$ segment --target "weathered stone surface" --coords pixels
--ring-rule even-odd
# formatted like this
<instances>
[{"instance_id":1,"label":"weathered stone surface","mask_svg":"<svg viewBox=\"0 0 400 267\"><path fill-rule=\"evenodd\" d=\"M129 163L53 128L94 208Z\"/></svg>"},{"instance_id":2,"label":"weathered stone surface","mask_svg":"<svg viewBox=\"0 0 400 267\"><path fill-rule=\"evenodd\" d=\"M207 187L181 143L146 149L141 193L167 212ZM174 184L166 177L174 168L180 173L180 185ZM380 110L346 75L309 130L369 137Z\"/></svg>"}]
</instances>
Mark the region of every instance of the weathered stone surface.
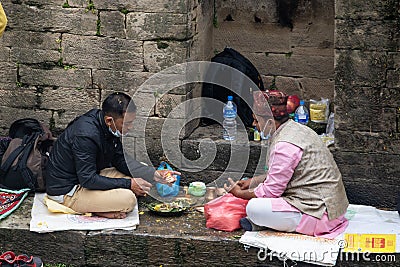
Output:
<instances>
[{"instance_id":1,"label":"weathered stone surface","mask_svg":"<svg viewBox=\"0 0 400 267\"><path fill-rule=\"evenodd\" d=\"M325 50L325 49L331 52L330 56L333 56L334 40L334 31L333 14L328 14L324 19L320 21L315 21L319 18L314 18L311 20L307 20L302 23L298 23L295 18L295 26L289 36L290 45L293 49L306 47L314 51ZM320 51L317 55L321 55ZM311 24L310 21L314 21ZM295 50L292 51L296 52Z\"/></svg>"},{"instance_id":2,"label":"weathered stone surface","mask_svg":"<svg viewBox=\"0 0 400 267\"><path fill-rule=\"evenodd\" d=\"M48 88L44 88L43 92L40 95L40 108L47 109L58 110L62 109L64 110L79 111L83 113L84 111L89 110L93 108L99 108L99 91L95 89L71 88L60 88L56 89Z\"/></svg>"},{"instance_id":3,"label":"weathered stone surface","mask_svg":"<svg viewBox=\"0 0 400 267\"><path fill-rule=\"evenodd\" d=\"M54 6L43 8L39 8L35 6L31 6L18 4L8 4L4 7L7 11L7 15L10 19L8 23L8 26L13 29L27 31L43 31L58 32L88 35L96 35L96 27L97 15L90 12L85 12L85 10L81 8L62 8L60 4L59 8Z\"/></svg>"},{"instance_id":4,"label":"weathered stone surface","mask_svg":"<svg viewBox=\"0 0 400 267\"><path fill-rule=\"evenodd\" d=\"M398 186L398 174L400 170L400 166L396 164L400 158L400 156L398 155L383 153L360 153L341 151L337 151L334 153L335 159L346 182L357 183L363 183L368 180L368 184L377 183L381 185L383 184L387 185ZM364 180L362 182L358 179Z\"/></svg>"},{"instance_id":5,"label":"weathered stone surface","mask_svg":"<svg viewBox=\"0 0 400 267\"><path fill-rule=\"evenodd\" d=\"M124 38L126 37L125 28L125 15L122 13L118 11L100 11L100 27L99 32L101 36Z\"/></svg>"},{"instance_id":6,"label":"weathered stone surface","mask_svg":"<svg viewBox=\"0 0 400 267\"><path fill-rule=\"evenodd\" d=\"M364 105L360 102L359 106L342 108L342 106L337 106L335 116L335 122L337 122L337 127L342 130L352 130L364 132L394 132L396 129L396 108L387 108L375 106L367 105L369 104Z\"/></svg>"},{"instance_id":7,"label":"weathered stone surface","mask_svg":"<svg viewBox=\"0 0 400 267\"><path fill-rule=\"evenodd\" d=\"M85 88L91 86L91 75L90 70L86 69L73 69L75 68L68 69L60 68L56 68L49 70L32 68L24 65L20 65L19 70L20 80L23 84L45 86L55 86L77 88Z\"/></svg>"},{"instance_id":8,"label":"weathered stone surface","mask_svg":"<svg viewBox=\"0 0 400 267\"><path fill-rule=\"evenodd\" d=\"M289 77L288 77L279 76L275 77L275 83L277 88L282 91L288 94L288 95L292 95L295 94L300 96L301 94L300 82L301 80ZM268 88L271 84L272 81L267 84L264 84L264 86Z\"/></svg>"},{"instance_id":9,"label":"weathered stone surface","mask_svg":"<svg viewBox=\"0 0 400 267\"><path fill-rule=\"evenodd\" d=\"M230 22L247 23L251 22L256 25L260 25L260 27L265 23L272 23L277 22L278 19L276 13L276 3L273 1L243 1L229 0L227 1L216 1L215 4L217 20L213 23L218 27L225 22Z\"/></svg>"},{"instance_id":10,"label":"weathered stone surface","mask_svg":"<svg viewBox=\"0 0 400 267\"><path fill-rule=\"evenodd\" d=\"M55 64L60 60L61 54L56 50L44 50L36 49L24 48L20 48L16 47L11 49L11 60L15 62L22 63L32 64L43 63L47 63L51 62L51 63Z\"/></svg>"},{"instance_id":11,"label":"weathered stone surface","mask_svg":"<svg viewBox=\"0 0 400 267\"><path fill-rule=\"evenodd\" d=\"M17 64L13 63L0 62L0 88L3 89L12 89L16 87L17 77Z\"/></svg>"},{"instance_id":12,"label":"weathered stone surface","mask_svg":"<svg viewBox=\"0 0 400 267\"><path fill-rule=\"evenodd\" d=\"M307 56L297 55L292 53L282 54L246 53L245 55L255 66L261 74L268 75L297 76L315 78L323 78L328 79L333 77L334 71L334 62L332 57L322 56Z\"/></svg>"},{"instance_id":13,"label":"weathered stone surface","mask_svg":"<svg viewBox=\"0 0 400 267\"><path fill-rule=\"evenodd\" d=\"M95 3L97 9L104 9L123 10L127 12L133 12L131 11L140 12L154 12L177 13L181 13L186 14L189 8L191 1L189 0L171 0L173 1L155 0L151 1L145 0L130 0L126 1L120 0L110 2L108 1L99 1Z\"/></svg>"},{"instance_id":14,"label":"weathered stone surface","mask_svg":"<svg viewBox=\"0 0 400 267\"><path fill-rule=\"evenodd\" d=\"M186 14L155 13L132 12L127 14L126 23L127 33L127 37L131 39L140 40L170 39L181 39L179 40L187 39L191 35L188 31L188 23Z\"/></svg>"},{"instance_id":15,"label":"weathered stone surface","mask_svg":"<svg viewBox=\"0 0 400 267\"><path fill-rule=\"evenodd\" d=\"M6 35L5 33L0 40L0 46L6 46L14 48L39 49L40 50L58 50L60 47L61 37L61 33L39 32L26 31L18 30L14 30L12 31L8 31Z\"/></svg>"},{"instance_id":16,"label":"weathered stone surface","mask_svg":"<svg viewBox=\"0 0 400 267\"><path fill-rule=\"evenodd\" d=\"M157 103L156 104L156 109L155 111L157 116L163 117L172 116L172 118L185 118L186 116L185 109L183 108L179 108L179 111L175 110L176 111L171 114L171 112L179 105L180 105L185 102L186 98L186 96L170 94L165 94L162 98L158 99Z\"/></svg>"},{"instance_id":17,"label":"weathered stone surface","mask_svg":"<svg viewBox=\"0 0 400 267\"><path fill-rule=\"evenodd\" d=\"M10 53L11 49L7 47L0 46L0 62L6 62L10 61Z\"/></svg>"},{"instance_id":18,"label":"weathered stone surface","mask_svg":"<svg viewBox=\"0 0 400 267\"><path fill-rule=\"evenodd\" d=\"M342 18L351 19L361 19L380 20L385 18L389 18L395 16L398 9L399 5L398 1L387 1L373 0L369 1L347 0L335 0L335 15L337 19L344 19Z\"/></svg>"},{"instance_id":19,"label":"weathered stone surface","mask_svg":"<svg viewBox=\"0 0 400 267\"><path fill-rule=\"evenodd\" d=\"M334 97L334 83L333 78L331 79L320 79L306 78L302 78L298 80L300 82L303 93L303 99L311 99L320 100L322 96L323 98L327 98L331 101L333 101Z\"/></svg>"},{"instance_id":20,"label":"weathered stone surface","mask_svg":"<svg viewBox=\"0 0 400 267\"><path fill-rule=\"evenodd\" d=\"M112 38L89 37L65 34L63 37L62 46L63 50L62 55L64 64L76 65L80 67L100 69L112 69L118 71L143 71L142 43L137 41Z\"/></svg>"},{"instance_id":21,"label":"weathered stone surface","mask_svg":"<svg viewBox=\"0 0 400 267\"><path fill-rule=\"evenodd\" d=\"M11 90L0 90L0 94L1 104L2 105L9 107L22 108L33 108L37 106L37 93L35 88L20 88L16 88Z\"/></svg>"},{"instance_id":22,"label":"weathered stone surface","mask_svg":"<svg viewBox=\"0 0 400 267\"><path fill-rule=\"evenodd\" d=\"M158 42L144 42L144 60L145 68L150 71L154 73L164 69L176 65L174 64L184 63L188 56L189 50L188 46L188 42L164 41L160 41Z\"/></svg>"},{"instance_id":23,"label":"weathered stone surface","mask_svg":"<svg viewBox=\"0 0 400 267\"><path fill-rule=\"evenodd\" d=\"M360 49L364 51L382 51L386 50L397 51L400 45L399 24L395 21L380 21L358 20L336 20L336 38L335 42L336 48L345 49Z\"/></svg>"},{"instance_id":24,"label":"weathered stone surface","mask_svg":"<svg viewBox=\"0 0 400 267\"><path fill-rule=\"evenodd\" d=\"M144 82L150 78L152 74L148 72L129 72L109 70L93 70L92 72L94 85L101 89L105 90L114 91L122 91L129 92L131 96L135 93ZM148 87L144 87L139 91L141 91ZM154 93L152 91L148 93Z\"/></svg>"},{"instance_id":25,"label":"weathered stone surface","mask_svg":"<svg viewBox=\"0 0 400 267\"><path fill-rule=\"evenodd\" d=\"M132 98L135 103L137 107L137 112L138 118L137 116L137 121L140 121L139 120L144 122L147 119L151 119L147 117L156 115L155 114L155 107L157 99L153 93L141 92L136 94L131 94ZM142 118L138 117L140 116L144 117ZM141 125L140 123L141 127L143 127L142 123Z\"/></svg>"},{"instance_id":26,"label":"weathered stone surface","mask_svg":"<svg viewBox=\"0 0 400 267\"><path fill-rule=\"evenodd\" d=\"M384 106L395 107L400 107L400 91L397 86L397 88L389 88L391 89L386 88L382 88L381 99L382 102L380 103Z\"/></svg>"},{"instance_id":27,"label":"weathered stone surface","mask_svg":"<svg viewBox=\"0 0 400 267\"><path fill-rule=\"evenodd\" d=\"M0 129L1 133L0 134L3 135L7 135L9 126L11 125L11 123L18 119L26 118L28 117L35 118L44 123L47 125L49 125L51 117L52 117L52 112L50 111L41 110L33 109L28 109L16 108L4 106L3 107L3 103L0 107L0 126L4 129Z\"/></svg>"},{"instance_id":28,"label":"weathered stone surface","mask_svg":"<svg viewBox=\"0 0 400 267\"><path fill-rule=\"evenodd\" d=\"M388 70L387 73L387 87L394 88L400 88L400 69L396 69L398 70Z\"/></svg>"},{"instance_id":29,"label":"weathered stone surface","mask_svg":"<svg viewBox=\"0 0 400 267\"><path fill-rule=\"evenodd\" d=\"M247 22L244 24L237 21L224 21L219 23L217 28L214 28L214 48L216 52L222 52L225 47L228 46L233 48L241 53L267 52L274 53L285 53L290 52L290 29L281 27L271 24L257 24L253 22Z\"/></svg>"},{"instance_id":30,"label":"weathered stone surface","mask_svg":"<svg viewBox=\"0 0 400 267\"><path fill-rule=\"evenodd\" d=\"M386 78L386 71L388 64L388 58L386 53L376 52L367 52L356 50L351 51L345 50L336 50L335 57L336 57L335 64L336 77L335 78L335 85L341 85L345 84L350 85L358 85L365 86L382 87Z\"/></svg>"},{"instance_id":31,"label":"weathered stone surface","mask_svg":"<svg viewBox=\"0 0 400 267\"><path fill-rule=\"evenodd\" d=\"M58 135L62 133L67 126L72 120L89 110L67 110L62 108L64 107L59 107L56 111L52 111L52 119L51 117L52 124L51 131L56 135Z\"/></svg>"},{"instance_id":32,"label":"weathered stone surface","mask_svg":"<svg viewBox=\"0 0 400 267\"><path fill-rule=\"evenodd\" d=\"M372 153L376 152L380 153L384 153L399 154L400 150L400 135L397 133L376 133L372 132L352 131L341 131L336 128L335 135L335 147L340 150L347 151L351 151L360 153L364 153L368 152Z\"/></svg>"}]
</instances>

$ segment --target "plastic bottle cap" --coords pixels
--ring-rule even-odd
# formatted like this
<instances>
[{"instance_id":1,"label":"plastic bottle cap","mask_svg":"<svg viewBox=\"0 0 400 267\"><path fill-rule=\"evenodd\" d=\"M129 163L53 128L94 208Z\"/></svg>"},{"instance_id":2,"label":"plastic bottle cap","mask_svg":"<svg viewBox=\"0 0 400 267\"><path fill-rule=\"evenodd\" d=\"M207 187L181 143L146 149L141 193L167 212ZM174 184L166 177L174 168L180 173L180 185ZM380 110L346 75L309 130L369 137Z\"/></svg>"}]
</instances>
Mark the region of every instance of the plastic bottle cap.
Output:
<instances>
[{"instance_id":1,"label":"plastic bottle cap","mask_svg":"<svg viewBox=\"0 0 400 267\"><path fill-rule=\"evenodd\" d=\"M228 101L232 101L233 100L233 96L228 96Z\"/></svg>"},{"instance_id":2,"label":"plastic bottle cap","mask_svg":"<svg viewBox=\"0 0 400 267\"><path fill-rule=\"evenodd\" d=\"M300 105L304 105L305 104L304 100L300 100Z\"/></svg>"}]
</instances>

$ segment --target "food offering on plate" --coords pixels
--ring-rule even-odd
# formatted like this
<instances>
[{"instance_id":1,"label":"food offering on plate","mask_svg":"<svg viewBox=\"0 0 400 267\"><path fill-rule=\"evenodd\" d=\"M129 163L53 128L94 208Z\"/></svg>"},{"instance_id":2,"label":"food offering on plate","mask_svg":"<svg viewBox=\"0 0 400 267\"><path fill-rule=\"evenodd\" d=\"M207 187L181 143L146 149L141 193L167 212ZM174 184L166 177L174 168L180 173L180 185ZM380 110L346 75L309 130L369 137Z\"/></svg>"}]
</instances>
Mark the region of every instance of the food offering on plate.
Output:
<instances>
[{"instance_id":1,"label":"food offering on plate","mask_svg":"<svg viewBox=\"0 0 400 267\"><path fill-rule=\"evenodd\" d=\"M193 204L191 200L186 198L178 198L173 201L168 203L164 203L154 202L148 204L147 207L152 213L163 216L175 216L183 214L183 212L187 210Z\"/></svg>"}]
</instances>

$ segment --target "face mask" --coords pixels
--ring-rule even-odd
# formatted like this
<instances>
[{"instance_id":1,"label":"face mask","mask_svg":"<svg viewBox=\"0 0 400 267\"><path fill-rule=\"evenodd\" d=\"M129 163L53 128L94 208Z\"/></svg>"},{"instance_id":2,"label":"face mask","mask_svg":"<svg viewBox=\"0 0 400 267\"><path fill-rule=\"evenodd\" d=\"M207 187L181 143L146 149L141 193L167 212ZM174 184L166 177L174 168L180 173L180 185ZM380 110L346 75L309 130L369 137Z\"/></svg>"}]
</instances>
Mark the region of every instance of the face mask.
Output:
<instances>
[{"instance_id":1,"label":"face mask","mask_svg":"<svg viewBox=\"0 0 400 267\"><path fill-rule=\"evenodd\" d=\"M109 131L116 137L121 137L123 136L119 130L117 129L113 118L112 118L114 126L116 130L115 132L112 130L110 126L109 127Z\"/></svg>"}]
</instances>

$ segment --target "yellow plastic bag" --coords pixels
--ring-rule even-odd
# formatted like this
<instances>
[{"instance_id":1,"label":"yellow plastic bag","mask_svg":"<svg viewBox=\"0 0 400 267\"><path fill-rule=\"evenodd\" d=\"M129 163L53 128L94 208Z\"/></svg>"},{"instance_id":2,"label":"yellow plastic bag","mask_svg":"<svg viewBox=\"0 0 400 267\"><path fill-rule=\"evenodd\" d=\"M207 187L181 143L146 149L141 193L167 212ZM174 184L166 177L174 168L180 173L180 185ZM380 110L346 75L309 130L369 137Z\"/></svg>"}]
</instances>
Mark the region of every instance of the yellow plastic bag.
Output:
<instances>
[{"instance_id":1,"label":"yellow plastic bag","mask_svg":"<svg viewBox=\"0 0 400 267\"><path fill-rule=\"evenodd\" d=\"M7 18L3 8L0 2L0 37L1 37L6 27L7 23Z\"/></svg>"}]
</instances>

